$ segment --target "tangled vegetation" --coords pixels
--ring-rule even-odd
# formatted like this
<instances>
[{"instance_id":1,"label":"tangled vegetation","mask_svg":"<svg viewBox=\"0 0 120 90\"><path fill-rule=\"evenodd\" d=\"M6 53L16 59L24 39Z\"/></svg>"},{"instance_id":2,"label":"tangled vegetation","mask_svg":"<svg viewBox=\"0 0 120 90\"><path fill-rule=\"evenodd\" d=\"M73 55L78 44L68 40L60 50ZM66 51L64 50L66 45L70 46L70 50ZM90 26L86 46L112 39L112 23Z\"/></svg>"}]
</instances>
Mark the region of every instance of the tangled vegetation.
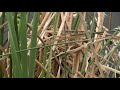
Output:
<instances>
[{"instance_id":1,"label":"tangled vegetation","mask_svg":"<svg viewBox=\"0 0 120 90\"><path fill-rule=\"evenodd\" d=\"M104 24L105 13L103 12L46 12L1 12L0 15L0 77L3 78L119 78L120 71L119 67L120 61L119 50L120 40L119 42L120 34L120 28L118 27L111 30L111 23L107 29Z\"/></svg>"}]
</instances>

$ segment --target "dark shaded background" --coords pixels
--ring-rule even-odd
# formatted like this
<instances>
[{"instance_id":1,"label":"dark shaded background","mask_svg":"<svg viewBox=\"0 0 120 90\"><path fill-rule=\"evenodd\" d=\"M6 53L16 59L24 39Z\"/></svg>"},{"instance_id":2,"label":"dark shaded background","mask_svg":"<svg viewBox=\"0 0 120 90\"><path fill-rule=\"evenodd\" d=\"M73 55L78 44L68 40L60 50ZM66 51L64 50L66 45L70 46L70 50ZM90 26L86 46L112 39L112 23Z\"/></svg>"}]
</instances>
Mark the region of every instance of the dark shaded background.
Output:
<instances>
[{"instance_id":1,"label":"dark shaded background","mask_svg":"<svg viewBox=\"0 0 120 90\"><path fill-rule=\"evenodd\" d=\"M120 12L112 12L112 28L111 26L112 29L118 27L116 26L120 26ZM109 14L111 13L107 12L106 13L107 16L105 16L104 27L105 25L108 29L109 27Z\"/></svg>"}]
</instances>

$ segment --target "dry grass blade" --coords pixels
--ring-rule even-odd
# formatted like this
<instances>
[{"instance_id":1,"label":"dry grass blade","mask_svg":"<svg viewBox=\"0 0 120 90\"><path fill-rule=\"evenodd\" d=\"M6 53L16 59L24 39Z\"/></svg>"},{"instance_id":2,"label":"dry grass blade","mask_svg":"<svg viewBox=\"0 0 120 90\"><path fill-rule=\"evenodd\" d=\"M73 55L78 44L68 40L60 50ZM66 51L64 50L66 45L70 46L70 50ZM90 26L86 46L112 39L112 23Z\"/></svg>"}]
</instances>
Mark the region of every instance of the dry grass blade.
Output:
<instances>
[{"instance_id":1,"label":"dry grass blade","mask_svg":"<svg viewBox=\"0 0 120 90\"><path fill-rule=\"evenodd\" d=\"M66 12L63 19L62 18L62 22L58 31L57 36L60 36L62 32L65 22L66 18L67 18L68 12ZM52 50L53 48L53 52L55 50L55 46L53 46ZM53 43L56 44L57 44L57 40L56 42ZM57 37L57 39L58 39L58 38Z\"/></svg>"},{"instance_id":2,"label":"dry grass blade","mask_svg":"<svg viewBox=\"0 0 120 90\"><path fill-rule=\"evenodd\" d=\"M36 60L36 62L46 73L47 71L47 70L41 63ZM53 76L50 72L50 76L53 78L55 78L54 75Z\"/></svg>"},{"instance_id":3,"label":"dry grass blade","mask_svg":"<svg viewBox=\"0 0 120 90\"><path fill-rule=\"evenodd\" d=\"M50 14L50 12L46 12L45 16L44 17L44 18L39 26L38 31L40 33L42 28L47 20Z\"/></svg>"},{"instance_id":4,"label":"dry grass blade","mask_svg":"<svg viewBox=\"0 0 120 90\"><path fill-rule=\"evenodd\" d=\"M100 63L101 68L105 71L105 70L109 70L116 73L120 74L120 71L107 66L103 65Z\"/></svg>"}]
</instances>

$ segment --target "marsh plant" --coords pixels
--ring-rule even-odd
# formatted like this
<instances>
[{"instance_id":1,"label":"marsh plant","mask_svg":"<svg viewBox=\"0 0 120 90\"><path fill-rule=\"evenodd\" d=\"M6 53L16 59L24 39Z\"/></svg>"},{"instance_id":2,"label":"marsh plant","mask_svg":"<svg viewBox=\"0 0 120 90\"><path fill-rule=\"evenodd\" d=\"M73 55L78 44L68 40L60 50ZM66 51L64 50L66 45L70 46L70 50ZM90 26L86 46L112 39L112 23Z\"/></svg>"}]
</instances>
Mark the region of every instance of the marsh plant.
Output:
<instances>
[{"instance_id":1,"label":"marsh plant","mask_svg":"<svg viewBox=\"0 0 120 90\"><path fill-rule=\"evenodd\" d=\"M120 28L118 27L111 29L111 23L108 28L104 26L105 12L48 12L0 12L0 77L3 78L118 78L120 73L120 54L119 50L120 40L119 42L120 34ZM108 21L111 22L111 16Z\"/></svg>"}]
</instances>

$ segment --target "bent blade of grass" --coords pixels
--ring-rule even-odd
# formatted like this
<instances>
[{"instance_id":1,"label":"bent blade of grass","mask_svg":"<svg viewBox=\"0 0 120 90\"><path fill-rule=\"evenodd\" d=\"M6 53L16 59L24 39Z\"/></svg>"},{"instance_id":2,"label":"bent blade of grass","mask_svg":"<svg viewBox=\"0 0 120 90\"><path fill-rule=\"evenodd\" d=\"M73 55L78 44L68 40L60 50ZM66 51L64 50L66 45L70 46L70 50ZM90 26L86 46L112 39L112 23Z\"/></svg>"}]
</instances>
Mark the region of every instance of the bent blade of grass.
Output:
<instances>
[{"instance_id":1,"label":"bent blade of grass","mask_svg":"<svg viewBox=\"0 0 120 90\"><path fill-rule=\"evenodd\" d=\"M20 21L19 27L20 37L21 45L20 50L27 49L27 21L26 17L27 19L26 14L28 13L24 12L21 12ZM27 56L27 51L25 51L21 53L21 58L22 72L22 77L24 78L28 77L28 69Z\"/></svg>"},{"instance_id":2,"label":"bent blade of grass","mask_svg":"<svg viewBox=\"0 0 120 90\"><path fill-rule=\"evenodd\" d=\"M31 48L34 47L36 47L37 43L37 31L38 21L39 19L38 12L34 12L34 14L32 26L32 31L31 44ZM34 77L35 63L36 53L36 49L30 51L30 55L29 68L29 77L32 78Z\"/></svg>"},{"instance_id":3,"label":"bent blade of grass","mask_svg":"<svg viewBox=\"0 0 120 90\"><path fill-rule=\"evenodd\" d=\"M6 16L8 21L9 31L10 35L10 39L11 51L12 57L12 61L14 65L13 64L14 68L13 66L13 71L14 77L19 78L21 75L21 71L20 60L20 56L15 52L19 50L18 48L17 37L15 32L15 28L13 19L13 15L11 14L14 14L10 12L6 12Z\"/></svg>"}]
</instances>

